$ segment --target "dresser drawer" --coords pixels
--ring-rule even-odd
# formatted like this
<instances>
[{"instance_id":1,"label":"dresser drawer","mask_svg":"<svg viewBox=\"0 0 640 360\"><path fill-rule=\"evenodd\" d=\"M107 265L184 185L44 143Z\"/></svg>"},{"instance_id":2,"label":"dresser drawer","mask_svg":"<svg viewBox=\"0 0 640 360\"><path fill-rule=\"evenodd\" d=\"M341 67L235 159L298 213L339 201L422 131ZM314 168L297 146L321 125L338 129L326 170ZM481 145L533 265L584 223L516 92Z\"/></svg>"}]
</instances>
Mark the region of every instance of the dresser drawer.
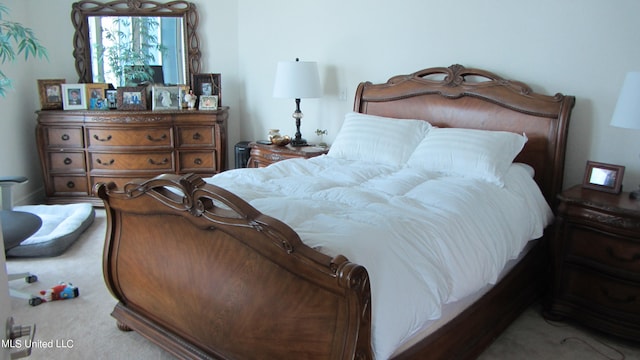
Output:
<instances>
[{"instance_id":1,"label":"dresser drawer","mask_svg":"<svg viewBox=\"0 0 640 360\"><path fill-rule=\"evenodd\" d=\"M211 147L215 146L215 126L191 127L184 127L182 126L177 128L178 138L178 147L187 147L194 146L201 147L205 146L207 147Z\"/></svg>"},{"instance_id":2,"label":"dresser drawer","mask_svg":"<svg viewBox=\"0 0 640 360\"><path fill-rule=\"evenodd\" d=\"M567 258L572 261L577 262L581 262L604 268L609 268L609 271L616 272L620 271L629 273L629 276L633 276L640 281L640 241L605 232L600 231L587 227L570 225L567 230Z\"/></svg>"},{"instance_id":3,"label":"dresser drawer","mask_svg":"<svg viewBox=\"0 0 640 360\"><path fill-rule=\"evenodd\" d=\"M49 164L48 164L51 173L67 173L72 172L85 173L85 161L84 152L50 152L47 153Z\"/></svg>"},{"instance_id":4,"label":"dresser drawer","mask_svg":"<svg viewBox=\"0 0 640 360\"><path fill-rule=\"evenodd\" d=\"M151 174L148 178L146 177L135 176L135 177L99 176L91 176L91 189L94 189L96 184L101 183L107 183L105 184L114 183L116 186L116 191L123 191L125 185L135 179L150 179L156 175L151 176Z\"/></svg>"},{"instance_id":5,"label":"dresser drawer","mask_svg":"<svg viewBox=\"0 0 640 360\"><path fill-rule=\"evenodd\" d=\"M90 153L90 170L106 170L121 171L125 170L142 171L167 172L174 172L174 160L172 151L164 152L134 153Z\"/></svg>"},{"instance_id":6,"label":"dresser drawer","mask_svg":"<svg viewBox=\"0 0 640 360\"><path fill-rule=\"evenodd\" d=\"M82 148L84 145L82 133L82 128L78 127L49 127L44 130L45 132L46 146L50 148Z\"/></svg>"},{"instance_id":7,"label":"dresser drawer","mask_svg":"<svg viewBox=\"0 0 640 360\"><path fill-rule=\"evenodd\" d=\"M65 194L88 195L89 193L87 179L85 176L53 176L53 190L54 194Z\"/></svg>"},{"instance_id":8,"label":"dresser drawer","mask_svg":"<svg viewBox=\"0 0 640 360\"><path fill-rule=\"evenodd\" d=\"M207 151L179 151L179 173L192 172L199 172L214 173L216 169L215 150L211 150Z\"/></svg>"},{"instance_id":9,"label":"dresser drawer","mask_svg":"<svg viewBox=\"0 0 640 360\"><path fill-rule=\"evenodd\" d=\"M564 276L564 296L581 305L594 308L599 311L606 309L614 311L620 311L629 319L633 317L640 321L640 283L623 281L616 278L605 276L593 271L579 269L571 266L567 266Z\"/></svg>"},{"instance_id":10,"label":"dresser drawer","mask_svg":"<svg viewBox=\"0 0 640 360\"><path fill-rule=\"evenodd\" d=\"M169 148L173 146L173 133L171 127L146 127L144 128L130 128L126 129L122 128L116 129L92 128L87 128L87 140L89 148L110 147L165 147Z\"/></svg>"}]
</instances>

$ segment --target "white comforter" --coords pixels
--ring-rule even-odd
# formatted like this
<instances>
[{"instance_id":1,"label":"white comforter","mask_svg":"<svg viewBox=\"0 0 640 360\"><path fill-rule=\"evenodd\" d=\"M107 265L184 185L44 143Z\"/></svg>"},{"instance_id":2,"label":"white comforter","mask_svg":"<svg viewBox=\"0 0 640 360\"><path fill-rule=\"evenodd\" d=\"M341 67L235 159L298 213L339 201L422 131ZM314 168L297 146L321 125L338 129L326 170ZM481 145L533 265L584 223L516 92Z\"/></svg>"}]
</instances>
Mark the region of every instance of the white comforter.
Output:
<instances>
[{"instance_id":1,"label":"white comforter","mask_svg":"<svg viewBox=\"0 0 640 360\"><path fill-rule=\"evenodd\" d=\"M504 188L479 180L428 173L407 167L360 162L322 156L308 160L296 159L283 161L262 169L238 169L219 174L207 181L232 191L263 213L283 221L295 230L306 244L330 255L343 254L351 261L365 266L370 276L372 295L373 346L377 359L386 359L428 320L437 319L441 313L441 305L461 298L495 281L506 262L518 255L528 240L540 237L545 226L551 222L552 213L531 177L530 168L519 164L512 165L507 174Z\"/></svg>"}]
</instances>

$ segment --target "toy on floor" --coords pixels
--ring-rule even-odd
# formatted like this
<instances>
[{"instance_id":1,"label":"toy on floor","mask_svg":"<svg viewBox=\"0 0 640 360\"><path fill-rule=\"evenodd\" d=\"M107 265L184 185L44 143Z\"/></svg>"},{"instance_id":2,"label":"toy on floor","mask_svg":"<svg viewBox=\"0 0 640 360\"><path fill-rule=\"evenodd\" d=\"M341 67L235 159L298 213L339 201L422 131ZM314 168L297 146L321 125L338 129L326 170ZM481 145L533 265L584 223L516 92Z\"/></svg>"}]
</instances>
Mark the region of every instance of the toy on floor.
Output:
<instances>
[{"instance_id":1,"label":"toy on floor","mask_svg":"<svg viewBox=\"0 0 640 360\"><path fill-rule=\"evenodd\" d=\"M35 306L40 304L43 302L47 302L59 300L63 300L75 298L79 296L79 289L70 283L60 282L59 284L49 289L40 291L40 297L35 297L29 300L30 305Z\"/></svg>"}]
</instances>

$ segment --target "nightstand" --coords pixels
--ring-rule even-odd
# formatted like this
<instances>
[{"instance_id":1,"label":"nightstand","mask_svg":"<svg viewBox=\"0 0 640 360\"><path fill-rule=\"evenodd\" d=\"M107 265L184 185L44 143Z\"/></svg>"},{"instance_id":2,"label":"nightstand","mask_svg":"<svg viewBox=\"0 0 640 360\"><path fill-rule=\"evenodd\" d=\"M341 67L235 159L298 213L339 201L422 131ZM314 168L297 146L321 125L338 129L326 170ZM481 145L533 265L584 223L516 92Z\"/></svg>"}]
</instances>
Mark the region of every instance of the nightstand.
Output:
<instances>
[{"instance_id":1,"label":"nightstand","mask_svg":"<svg viewBox=\"0 0 640 360\"><path fill-rule=\"evenodd\" d=\"M271 164L282 160L294 158L310 158L325 154L329 151L328 147L305 146L295 147L290 145L284 146L270 145L260 144L256 142L253 142L248 145L251 149L247 167L252 168L266 167Z\"/></svg>"},{"instance_id":2,"label":"nightstand","mask_svg":"<svg viewBox=\"0 0 640 360\"><path fill-rule=\"evenodd\" d=\"M559 194L560 203L557 213L555 238L552 244L553 278L552 289L545 308L545 317L556 320L569 318L590 327L618 336L635 341L640 341L640 201L629 199L629 193L614 194L606 193L575 186Z\"/></svg>"}]
</instances>

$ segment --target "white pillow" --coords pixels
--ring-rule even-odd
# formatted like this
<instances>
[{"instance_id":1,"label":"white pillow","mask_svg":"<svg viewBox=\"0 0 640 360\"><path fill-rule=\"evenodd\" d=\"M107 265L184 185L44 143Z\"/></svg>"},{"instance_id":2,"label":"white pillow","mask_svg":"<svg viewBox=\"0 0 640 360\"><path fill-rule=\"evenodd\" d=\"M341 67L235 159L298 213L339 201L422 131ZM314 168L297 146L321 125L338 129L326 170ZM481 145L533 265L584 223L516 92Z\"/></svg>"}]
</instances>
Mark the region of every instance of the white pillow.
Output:
<instances>
[{"instance_id":1,"label":"white pillow","mask_svg":"<svg viewBox=\"0 0 640 360\"><path fill-rule=\"evenodd\" d=\"M344 122L329 151L328 156L345 159L367 161L393 165L404 165L417 146L432 126L424 120L398 119L368 115L349 111L345 116Z\"/></svg>"},{"instance_id":2,"label":"white pillow","mask_svg":"<svg viewBox=\"0 0 640 360\"><path fill-rule=\"evenodd\" d=\"M483 179L504 187L503 177L514 159L522 149L527 141L526 136L504 131L495 131L453 128L432 128L406 163L411 167L453 175Z\"/></svg>"}]
</instances>

